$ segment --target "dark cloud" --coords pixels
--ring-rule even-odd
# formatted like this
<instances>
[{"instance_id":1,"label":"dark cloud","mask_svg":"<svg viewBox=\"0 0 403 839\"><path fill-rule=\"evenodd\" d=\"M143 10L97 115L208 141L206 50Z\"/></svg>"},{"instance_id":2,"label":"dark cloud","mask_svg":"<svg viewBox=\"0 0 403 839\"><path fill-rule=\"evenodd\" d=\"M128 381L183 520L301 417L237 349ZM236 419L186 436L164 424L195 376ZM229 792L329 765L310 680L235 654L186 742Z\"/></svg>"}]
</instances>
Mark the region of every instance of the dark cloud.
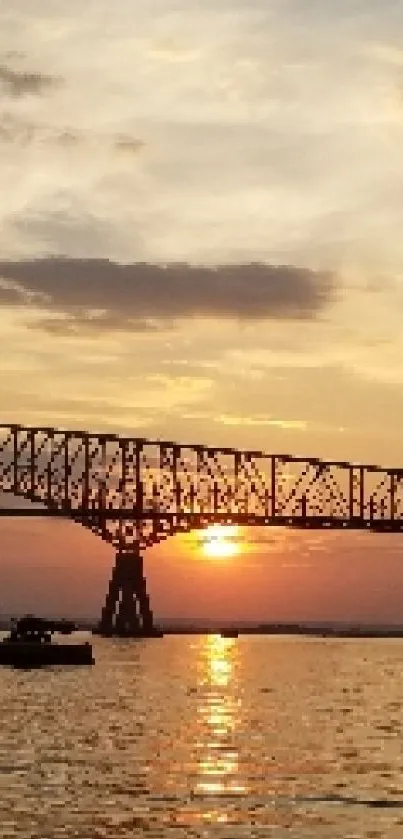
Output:
<instances>
[{"instance_id":1,"label":"dark cloud","mask_svg":"<svg viewBox=\"0 0 403 839\"><path fill-rule=\"evenodd\" d=\"M258 263L240 265L194 266L182 263L161 266L143 263L123 264L93 259L45 258L40 260L13 262L0 262L0 276L17 290L16 304L32 304L48 313L40 325L52 331L71 331L80 327L104 329L146 329L157 322L163 322L192 317L212 317L244 320L262 320L272 318L295 319L313 318L334 300L335 284L331 275L292 266L275 266ZM56 316L49 319L49 312Z\"/></svg>"},{"instance_id":2,"label":"dark cloud","mask_svg":"<svg viewBox=\"0 0 403 839\"><path fill-rule=\"evenodd\" d=\"M6 65L0 63L0 86L13 98L31 94L39 94L44 90L57 83L61 80L56 77L37 72L29 72L12 69Z\"/></svg>"},{"instance_id":3,"label":"dark cloud","mask_svg":"<svg viewBox=\"0 0 403 839\"><path fill-rule=\"evenodd\" d=\"M2 285L0 280L0 306L14 306L19 305L25 301L26 297L18 287L10 287L6 285Z\"/></svg>"}]
</instances>

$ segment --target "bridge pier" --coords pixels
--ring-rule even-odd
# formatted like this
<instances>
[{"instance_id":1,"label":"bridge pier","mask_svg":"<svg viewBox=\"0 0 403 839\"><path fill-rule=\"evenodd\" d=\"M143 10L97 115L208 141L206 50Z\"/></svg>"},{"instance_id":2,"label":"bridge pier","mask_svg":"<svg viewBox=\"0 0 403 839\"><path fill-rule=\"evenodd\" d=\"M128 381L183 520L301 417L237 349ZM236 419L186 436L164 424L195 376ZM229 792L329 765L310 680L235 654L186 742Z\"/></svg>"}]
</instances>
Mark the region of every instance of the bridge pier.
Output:
<instances>
[{"instance_id":1,"label":"bridge pier","mask_svg":"<svg viewBox=\"0 0 403 839\"><path fill-rule=\"evenodd\" d=\"M143 559L138 551L119 551L116 556L116 561L111 578L104 608L103 607L99 629L100 634L108 636L148 636L154 634L153 616L146 590L146 583L143 571Z\"/></svg>"}]
</instances>

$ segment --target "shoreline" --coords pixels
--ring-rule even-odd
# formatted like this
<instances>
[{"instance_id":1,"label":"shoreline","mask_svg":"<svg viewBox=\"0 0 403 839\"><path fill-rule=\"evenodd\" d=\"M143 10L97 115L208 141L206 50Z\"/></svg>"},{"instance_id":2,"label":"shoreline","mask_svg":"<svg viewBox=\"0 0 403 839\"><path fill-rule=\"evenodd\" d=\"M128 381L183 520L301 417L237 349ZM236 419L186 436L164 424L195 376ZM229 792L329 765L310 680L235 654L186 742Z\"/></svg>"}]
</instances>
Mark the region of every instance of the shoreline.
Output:
<instances>
[{"instance_id":1,"label":"shoreline","mask_svg":"<svg viewBox=\"0 0 403 839\"><path fill-rule=\"evenodd\" d=\"M330 629L326 627L304 628L294 628L286 627L273 629L263 628L256 628L234 627L219 627L215 628L203 627L176 628L172 627L160 627L164 635L226 635L226 637L251 635L266 636L287 636L325 638L355 638L359 639L372 638L403 638L403 629L393 630L371 629Z\"/></svg>"}]
</instances>

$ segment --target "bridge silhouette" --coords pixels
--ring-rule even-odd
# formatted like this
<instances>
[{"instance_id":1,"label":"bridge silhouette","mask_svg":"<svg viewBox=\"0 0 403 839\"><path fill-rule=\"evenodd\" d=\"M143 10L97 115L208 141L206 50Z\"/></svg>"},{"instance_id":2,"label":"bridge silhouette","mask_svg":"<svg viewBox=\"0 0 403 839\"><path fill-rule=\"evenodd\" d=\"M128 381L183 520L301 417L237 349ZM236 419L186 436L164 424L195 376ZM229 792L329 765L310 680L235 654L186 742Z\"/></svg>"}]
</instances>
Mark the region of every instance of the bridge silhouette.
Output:
<instances>
[{"instance_id":1,"label":"bridge silhouette","mask_svg":"<svg viewBox=\"0 0 403 839\"><path fill-rule=\"evenodd\" d=\"M0 509L2 515L45 515L66 517L91 530L115 549L116 559L98 629L105 635L151 635L155 630L144 574L143 556L146 549L175 534L203 528L212 523L309 528L368 529L385 532L403 532L403 469L330 461L296 456L127 437L12 424L0 426L0 491L41 505L26 507L7 506Z\"/></svg>"}]
</instances>

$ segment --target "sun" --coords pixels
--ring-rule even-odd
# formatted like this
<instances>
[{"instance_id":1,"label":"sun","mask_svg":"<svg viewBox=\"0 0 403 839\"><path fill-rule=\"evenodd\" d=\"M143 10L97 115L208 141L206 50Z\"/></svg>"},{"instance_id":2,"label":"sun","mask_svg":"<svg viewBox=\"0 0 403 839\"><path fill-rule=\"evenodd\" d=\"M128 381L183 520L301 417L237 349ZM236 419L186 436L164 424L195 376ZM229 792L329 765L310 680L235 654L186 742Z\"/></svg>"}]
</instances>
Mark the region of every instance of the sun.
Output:
<instances>
[{"instance_id":1,"label":"sun","mask_svg":"<svg viewBox=\"0 0 403 839\"><path fill-rule=\"evenodd\" d=\"M202 548L204 556L214 559L221 559L233 557L240 553L240 545L236 538L238 535L238 527L226 525L210 525L203 533L202 537L203 541Z\"/></svg>"}]
</instances>

